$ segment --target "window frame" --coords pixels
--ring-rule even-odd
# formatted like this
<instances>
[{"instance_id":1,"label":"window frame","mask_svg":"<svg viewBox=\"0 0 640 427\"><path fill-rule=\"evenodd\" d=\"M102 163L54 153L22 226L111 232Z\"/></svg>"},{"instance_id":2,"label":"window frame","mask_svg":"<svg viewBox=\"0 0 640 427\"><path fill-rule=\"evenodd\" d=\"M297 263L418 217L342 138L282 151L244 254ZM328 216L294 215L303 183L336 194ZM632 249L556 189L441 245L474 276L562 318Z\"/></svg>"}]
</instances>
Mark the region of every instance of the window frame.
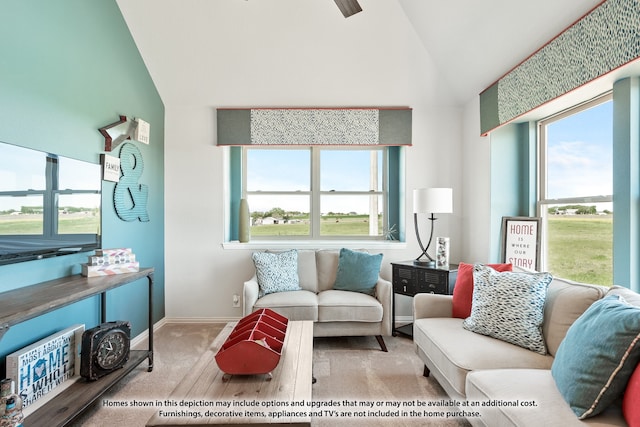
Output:
<instances>
[{"instance_id":1,"label":"window frame","mask_svg":"<svg viewBox=\"0 0 640 427\"><path fill-rule=\"evenodd\" d=\"M293 240L308 240L319 241L323 240L366 241L382 241L387 240L385 235L388 229L389 209L389 146L340 146L307 145L303 146L279 146L275 147L257 146L242 146L242 175L241 194L243 199L251 195L309 195L310 227L308 235L266 236L252 236L251 241L276 240L280 241ZM310 191L247 191L247 175L248 171L247 158L249 150L308 150L310 157ZM320 200L323 195L364 196L376 195L381 197L383 230L381 235L321 235L321 223ZM353 150L368 151L382 151L382 181L380 190L353 191L337 190L324 191L320 189L321 178L321 155L323 151L355 151Z\"/></svg>"},{"instance_id":2,"label":"window frame","mask_svg":"<svg viewBox=\"0 0 640 427\"><path fill-rule=\"evenodd\" d=\"M537 161L538 165L537 193L536 208L538 217L542 218L541 249L541 265L542 271L547 271L549 266L548 241L548 228L547 224L548 208L552 205L573 205L578 204L613 203L613 194L561 198L551 199L547 197L547 163L548 152L547 147L547 125L582 112L597 106L613 100L613 91L608 91L589 100L537 121L536 126L537 133L538 157Z\"/></svg>"}]
</instances>

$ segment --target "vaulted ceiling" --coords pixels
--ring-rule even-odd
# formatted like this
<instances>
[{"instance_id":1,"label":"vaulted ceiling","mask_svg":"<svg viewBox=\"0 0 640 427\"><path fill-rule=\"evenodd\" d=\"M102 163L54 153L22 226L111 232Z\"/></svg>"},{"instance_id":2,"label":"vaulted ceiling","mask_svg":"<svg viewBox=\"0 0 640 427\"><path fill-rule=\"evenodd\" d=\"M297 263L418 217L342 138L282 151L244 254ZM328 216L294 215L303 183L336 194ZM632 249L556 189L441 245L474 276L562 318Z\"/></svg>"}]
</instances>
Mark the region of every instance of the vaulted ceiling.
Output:
<instances>
[{"instance_id":1,"label":"vaulted ceiling","mask_svg":"<svg viewBox=\"0 0 640 427\"><path fill-rule=\"evenodd\" d=\"M189 84L201 75L196 70L212 71L230 59L219 47L234 38L241 48L249 48L253 42L259 43L261 38L269 38L273 44L286 40L287 49L296 48L290 55L311 56L315 47L307 44L309 32L326 34L332 43L340 42L358 48L363 29L377 28L381 31L395 31L385 25L411 25L437 70L448 84L453 104L463 105L598 4L602 0L579 0L568 2L553 0L452 0L358 0L364 11L345 19L332 0L117 0L139 48L163 99L172 98L169 94L189 89ZM242 63L242 55L268 55L263 51L239 51L234 59ZM291 79L299 78L296 74L304 71L294 66ZM282 55L281 61L290 60L281 52L273 51L272 55ZM238 41L239 31L246 35L246 40Z\"/></svg>"}]
</instances>

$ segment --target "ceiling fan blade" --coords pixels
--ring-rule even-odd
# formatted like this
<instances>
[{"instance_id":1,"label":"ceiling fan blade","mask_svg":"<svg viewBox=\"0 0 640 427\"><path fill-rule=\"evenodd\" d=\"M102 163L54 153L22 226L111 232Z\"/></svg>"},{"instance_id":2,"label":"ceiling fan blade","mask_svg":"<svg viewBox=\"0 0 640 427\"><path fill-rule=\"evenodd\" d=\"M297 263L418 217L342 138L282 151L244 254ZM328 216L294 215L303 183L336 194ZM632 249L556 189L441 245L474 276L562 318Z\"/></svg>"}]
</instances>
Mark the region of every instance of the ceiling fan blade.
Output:
<instances>
[{"instance_id":1,"label":"ceiling fan blade","mask_svg":"<svg viewBox=\"0 0 640 427\"><path fill-rule=\"evenodd\" d=\"M334 0L336 4L344 16L346 18L357 13L363 11L359 4L357 0Z\"/></svg>"}]
</instances>

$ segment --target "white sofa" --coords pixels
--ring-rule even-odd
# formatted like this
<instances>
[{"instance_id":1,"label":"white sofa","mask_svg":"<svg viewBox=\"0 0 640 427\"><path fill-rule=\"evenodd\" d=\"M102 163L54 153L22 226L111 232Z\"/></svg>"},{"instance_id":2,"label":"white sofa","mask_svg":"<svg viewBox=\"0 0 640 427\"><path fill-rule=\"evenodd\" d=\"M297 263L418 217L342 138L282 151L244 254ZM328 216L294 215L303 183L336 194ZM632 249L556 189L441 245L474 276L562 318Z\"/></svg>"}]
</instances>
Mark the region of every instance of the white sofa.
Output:
<instances>
[{"instance_id":1,"label":"white sofa","mask_svg":"<svg viewBox=\"0 0 640 427\"><path fill-rule=\"evenodd\" d=\"M243 312L245 316L258 309L269 308L291 320L314 320L314 336L320 337L333 336L375 336L382 350L387 351L383 336L391 336L392 326L391 320L392 288L390 282L379 277L375 289L375 297L363 293L332 289L336 279L340 250L298 250L298 271L300 290L271 293L260 297L260 290L256 274L249 280L244 283L243 294Z\"/></svg>"},{"instance_id":2,"label":"white sofa","mask_svg":"<svg viewBox=\"0 0 640 427\"><path fill-rule=\"evenodd\" d=\"M462 327L463 318L452 318L452 296L445 295L419 294L414 299L414 343L418 355L425 365L425 376L433 376L453 400L474 402L505 401L535 402L535 407L486 406L466 407L458 408L480 415L468 417L469 422L475 426L626 426L620 405L614 404L597 416L580 421L561 394L551 373L551 368L558 350L570 327L592 304L608 295L620 295L632 305L640 306L640 295L625 288L581 284L554 277L547 290L542 329L548 353L543 355L501 340L469 331Z\"/></svg>"}]
</instances>

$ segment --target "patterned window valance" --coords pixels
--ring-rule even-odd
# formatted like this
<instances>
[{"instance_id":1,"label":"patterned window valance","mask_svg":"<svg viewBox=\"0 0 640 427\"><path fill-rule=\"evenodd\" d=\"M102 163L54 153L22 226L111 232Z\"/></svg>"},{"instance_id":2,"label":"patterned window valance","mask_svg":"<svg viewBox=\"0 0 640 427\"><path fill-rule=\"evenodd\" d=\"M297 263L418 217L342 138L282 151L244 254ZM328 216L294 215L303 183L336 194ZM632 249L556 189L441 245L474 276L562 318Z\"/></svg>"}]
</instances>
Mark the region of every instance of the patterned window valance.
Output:
<instances>
[{"instance_id":1,"label":"patterned window valance","mask_svg":"<svg viewBox=\"0 0 640 427\"><path fill-rule=\"evenodd\" d=\"M412 125L412 110L408 108L378 109L371 108L271 108L267 109L217 109L217 145L411 145Z\"/></svg>"},{"instance_id":2,"label":"patterned window valance","mask_svg":"<svg viewBox=\"0 0 640 427\"><path fill-rule=\"evenodd\" d=\"M480 94L481 126L481 133L484 134L546 103L602 76L640 57L640 2L636 0L609 0L602 3Z\"/></svg>"}]
</instances>

